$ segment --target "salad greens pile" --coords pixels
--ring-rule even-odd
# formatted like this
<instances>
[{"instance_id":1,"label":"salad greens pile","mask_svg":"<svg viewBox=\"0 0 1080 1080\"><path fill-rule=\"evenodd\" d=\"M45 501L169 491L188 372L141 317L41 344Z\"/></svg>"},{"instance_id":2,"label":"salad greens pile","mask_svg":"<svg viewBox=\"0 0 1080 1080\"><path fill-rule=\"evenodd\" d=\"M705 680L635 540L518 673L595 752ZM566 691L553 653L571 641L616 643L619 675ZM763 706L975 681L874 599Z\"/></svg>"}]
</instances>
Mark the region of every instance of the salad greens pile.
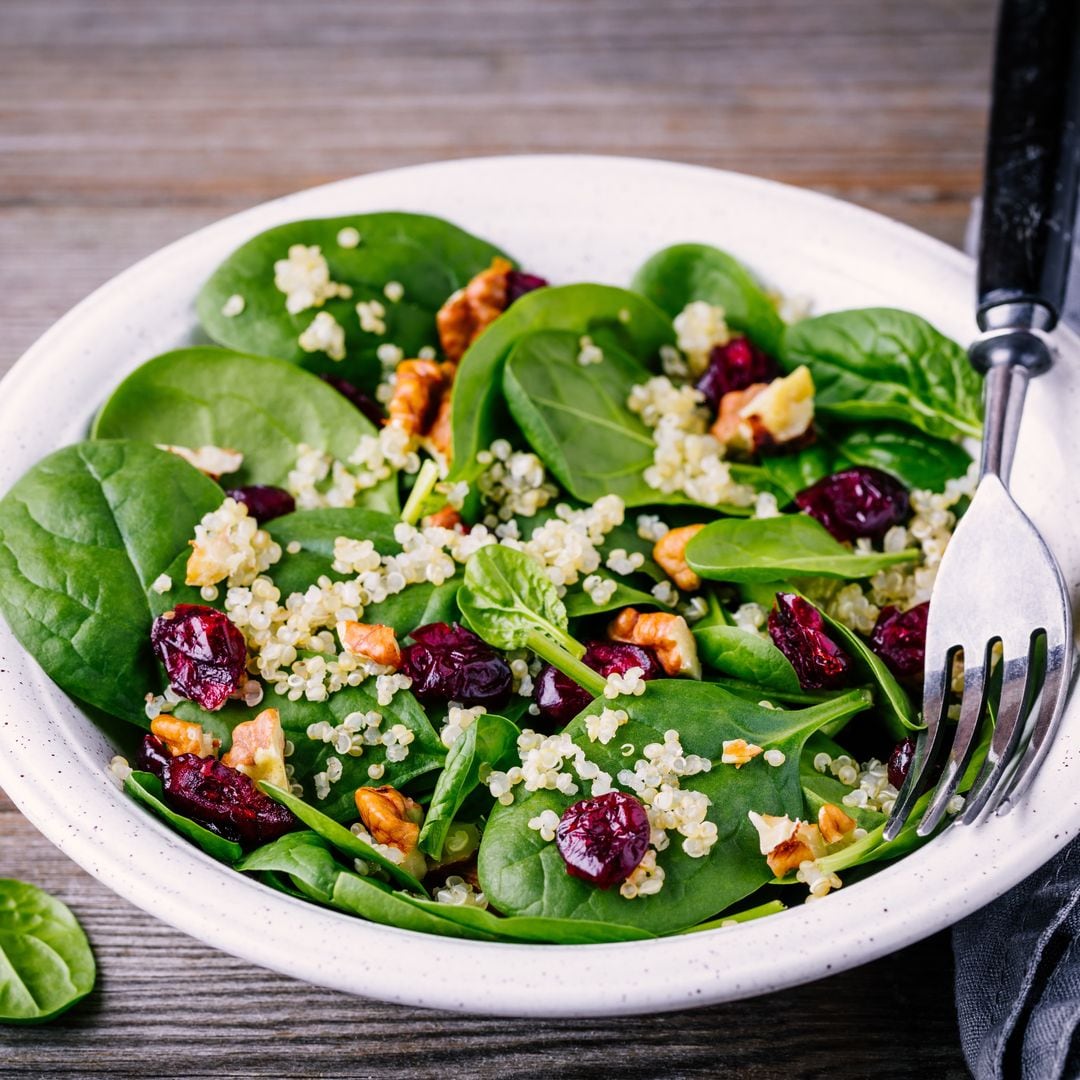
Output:
<instances>
[{"instance_id":1,"label":"salad greens pile","mask_svg":"<svg viewBox=\"0 0 1080 1080\"><path fill-rule=\"evenodd\" d=\"M287 224L256 236L230 256L203 287L195 307L212 345L181 349L146 361L111 392L85 441L57 451L27 472L0 501L0 612L46 673L79 703L130 723L131 737L111 766L130 797L209 856L293 897L401 929L488 941L579 943L630 941L764 917L849 883L917 845L918 810L897 841L881 837L918 718L920 631L936 564L964 502L970 457L962 442L981 433L980 386L961 349L915 314L881 307L785 321L780 304L734 256L702 244L678 244L649 257L627 289L588 283L548 285L487 242L430 216L384 213ZM16 905L40 911L47 937L16 913L16 945L4 949L43 1017L89 991L94 963L67 911L37 892ZM0 882L0 900L28 887Z\"/></svg>"}]
</instances>

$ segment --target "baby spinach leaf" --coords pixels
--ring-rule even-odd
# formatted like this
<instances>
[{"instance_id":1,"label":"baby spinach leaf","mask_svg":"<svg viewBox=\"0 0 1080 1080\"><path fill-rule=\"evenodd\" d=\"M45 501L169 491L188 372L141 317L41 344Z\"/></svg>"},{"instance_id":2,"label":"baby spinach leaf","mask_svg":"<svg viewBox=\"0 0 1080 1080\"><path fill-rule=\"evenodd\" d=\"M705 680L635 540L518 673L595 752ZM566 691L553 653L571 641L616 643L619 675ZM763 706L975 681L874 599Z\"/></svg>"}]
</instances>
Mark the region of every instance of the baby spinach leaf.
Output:
<instances>
[{"instance_id":1,"label":"baby spinach leaf","mask_svg":"<svg viewBox=\"0 0 1080 1080\"><path fill-rule=\"evenodd\" d=\"M916 314L889 308L869 308L827 314L793 324L784 334L781 359L788 371L802 364L809 366L816 387L815 406L822 415L849 420L881 419L901 421L943 439L981 436L981 379L972 368L963 349Z\"/></svg>"},{"instance_id":2,"label":"baby spinach leaf","mask_svg":"<svg viewBox=\"0 0 1080 1080\"><path fill-rule=\"evenodd\" d=\"M615 590L607 601L599 603L581 588L572 588L563 599L568 616L573 619L620 609L627 606L660 608L668 611L668 606L660 603L653 595L617 581ZM598 575L607 580L606 575Z\"/></svg>"},{"instance_id":3,"label":"baby spinach leaf","mask_svg":"<svg viewBox=\"0 0 1080 1080\"><path fill-rule=\"evenodd\" d=\"M475 456L490 445L506 422L502 395L502 366L517 341L527 333L549 329L560 329L610 340L647 364L664 344L675 343L670 320L651 303L635 293L609 286L584 284L540 289L523 296L489 326L467 351L458 368L452 398L452 463L450 480L471 482L482 469Z\"/></svg>"},{"instance_id":4,"label":"baby spinach leaf","mask_svg":"<svg viewBox=\"0 0 1080 1080\"><path fill-rule=\"evenodd\" d=\"M744 333L768 353L777 354L784 325L773 302L748 270L734 257L710 245L685 243L668 247L651 256L635 275L632 288L646 296L674 318L692 301L704 301L723 308L727 325Z\"/></svg>"},{"instance_id":5,"label":"baby spinach leaf","mask_svg":"<svg viewBox=\"0 0 1080 1080\"><path fill-rule=\"evenodd\" d=\"M362 436L376 433L370 421L332 387L284 360L243 354L212 347L197 347L168 352L143 364L117 387L95 420L94 438L130 438L152 443L196 447L212 444L239 450L245 455L241 469L225 479L229 486L256 484L284 485L297 460L297 447L303 443L345 462L356 449ZM399 510L395 478L358 495L360 505L394 514Z\"/></svg>"},{"instance_id":6,"label":"baby spinach leaf","mask_svg":"<svg viewBox=\"0 0 1080 1080\"><path fill-rule=\"evenodd\" d=\"M778 500L782 506L791 501L799 492L837 471L844 466L838 462L837 453L821 437L818 442L795 453L763 457L761 466L774 486L782 491L783 497Z\"/></svg>"},{"instance_id":7,"label":"baby spinach leaf","mask_svg":"<svg viewBox=\"0 0 1080 1080\"><path fill-rule=\"evenodd\" d=\"M86 936L70 909L59 900L33 885L8 878L0 878L0 1022L18 1024L40 1023L52 1019L73 1006L92 990L96 977L96 965Z\"/></svg>"},{"instance_id":8,"label":"baby spinach leaf","mask_svg":"<svg viewBox=\"0 0 1080 1080\"><path fill-rule=\"evenodd\" d=\"M269 783L260 781L258 787L276 801L288 808L304 824L332 847L351 858L373 863L387 872L392 879L405 887L426 895L426 890L413 876L354 834L350 830L290 793Z\"/></svg>"},{"instance_id":9,"label":"baby spinach leaf","mask_svg":"<svg viewBox=\"0 0 1080 1080\"><path fill-rule=\"evenodd\" d=\"M561 944L589 944L610 942L648 940L656 936L638 928L608 923L536 916L500 916L490 911L473 906L448 904L407 896L408 903L461 925L499 937L516 941Z\"/></svg>"},{"instance_id":10,"label":"baby spinach leaf","mask_svg":"<svg viewBox=\"0 0 1080 1080\"><path fill-rule=\"evenodd\" d=\"M246 872L269 871L287 874L294 885L306 896L325 904L331 904L335 882L342 869L321 837L312 830L289 833L256 849L235 864L235 869Z\"/></svg>"},{"instance_id":11,"label":"baby spinach leaf","mask_svg":"<svg viewBox=\"0 0 1080 1080\"><path fill-rule=\"evenodd\" d=\"M805 514L787 514L775 518L742 520L724 519L713 522L691 539L686 549L686 557L690 566L703 577L716 580L741 582L777 580L796 575L855 579L867 577L888 567L917 560L921 554L915 549L891 553L857 553L835 540L820 523Z\"/></svg>"},{"instance_id":12,"label":"baby spinach leaf","mask_svg":"<svg viewBox=\"0 0 1080 1080\"><path fill-rule=\"evenodd\" d=\"M621 747L629 742L640 754L644 745L663 740L665 730L677 726L685 753L706 756L713 764L710 771L682 779L682 788L704 792L710 800L708 819L718 826L719 840L706 858L690 858L677 838L657 857L666 874L663 890L657 895L626 900L615 889L603 891L567 874L557 848L527 826L528 820L548 809L560 814L582 795L567 795L551 790L527 791L518 785L512 806L496 805L483 835L477 864L482 885L493 906L505 914L593 920L632 926L660 934L694 925L755 891L771 878L747 812L802 815L804 810L798 763L803 744L815 730L869 707L870 695L858 690L809 709L792 711L766 709L729 694L714 684L675 680L653 680L641 697L621 697L614 703L631 717L609 746L589 741L585 728L587 716L612 703L597 700L565 729L593 762L614 778L635 760L623 756ZM720 764L724 741L739 738L782 751L786 758L780 766L768 766L760 756L741 769Z\"/></svg>"},{"instance_id":13,"label":"baby spinach leaf","mask_svg":"<svg viewBox=\"0 0 1080 1080\"><path fill-rule=\"evenodd\" d=\"M201 324L216 342L238 350L279 357L318 372L333 372L369 389L378 381L381 367L375 352L381 343L395 343L406 356L416 356L422 347L439 345L434 315L448 297L502 254L496 247L437 217L394 212L292 222L263 232L242 245L219 267L203 287L195 305ZM311 308L294 315L286 310L286 295L275 286L275 261L286 259L291 245L318 245L328 264L331 281L351 286L352 297L329 299L322 308ZM346 360L334 362L323 352L308 353L299 346L299 338L320 310L330 313L345 331ZM385 333L373 333L362 330L355 304L375 300L384 307ZM340 246L337 235L345 228L357 229L362 240L352 249ZM231 318L223 313L225 302L235 294L244 298L244 310ZM392 302L383 290L392 281L402 285L402 299Z\"/></svg>"},{"instance_id":14,"label":"baby spinach leaf","mask_svg":"<svg viewBox=\"0 0 1080 1080\"><path fill-rule=\"evenodd\" d=\"M909 488L942 492L948 480L964 476L971 463L971 457L962 445L933 437L915 429L898 425L877 423L866 427L859 426L840 428L829 435L839 461L833 471L853 465L876 467L897 477Z\"/></svg>"},{"instance_id":15,"label":"baby spinach leaf","mask_svg":"<svg viewBox=\"0 0 1080 1080\"><path fill-rule=\"evenodd\" d=\"M163 689L163 677L152 652L148 635L154 615L175 603L175 592L160 596L149 587L162 572L170 572L182 583L189 542L201 517L221 504L222 492L216 484L177 456L139 442L103 441L77 444L50 455L27 472L0 501L0 608L19 641L63 690L109 714L145 727L143 695Z\"/></svg>"},{"instance_id":16,"label":"baby spinach leaf","mask_svg":"<svg viewBox=\"0 0 1080 1080\"><path fill-rule=\"evenodd\" d=\"M447 833L465 799L480 784L479 773L483 765L502 770L514 756L519 729L515 724L496 714L483 714L454 742L447 755L445 767L438 778L418 841L421 850L436 860L440 860Z\"/></svg>"},{"instance_id":17,"label":"baby spinach leaf","mask_svg":"<svg viewBox=\"0 0 1080 1080\"><path fill-rule=\"evenodd\" d=\"M739 912L735 912L697 925L679 932L681 934L686 934L727 927L741 923L751 921L787 910L787 906L781 900L772 900Z\"/></svg>"},{"instance_id":18,"label":"baby spinach leaf","mask_svg":"<svg viewBox=\"0 0 1080 1080\"><path fill-rule=\"evenodd\" d=\"M735 626L715 625L694 630L694 635L702 661L723 675L751 683L764 689L797 692L800 688L798 677L789 661L771 640Z\"/></svg>"},{"instance_id":19,"label":"baby spinach leaf","mask_svg":"<svg viewBox=\"0 0 1080 1080\"><path fill-rule=\"evenodd\" d=\"M189 839L202 850L214 858L232 864L244 854L239 844L221 836L189 818L176 812L164 802L162 782L155 774L134 769L124 781L124 790L133 798L166 822L173 830Z\"/></svg>"}]
</instances>

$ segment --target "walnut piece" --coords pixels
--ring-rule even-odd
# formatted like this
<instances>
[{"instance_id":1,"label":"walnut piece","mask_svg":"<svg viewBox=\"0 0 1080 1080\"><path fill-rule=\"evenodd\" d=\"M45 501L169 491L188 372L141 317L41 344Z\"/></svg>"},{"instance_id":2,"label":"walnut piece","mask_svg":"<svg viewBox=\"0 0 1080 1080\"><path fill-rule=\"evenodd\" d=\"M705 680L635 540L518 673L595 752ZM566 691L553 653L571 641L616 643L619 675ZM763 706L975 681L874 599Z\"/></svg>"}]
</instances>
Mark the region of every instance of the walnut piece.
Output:
<instances>
[{"instance_id":1,"label":"walnut piece","mask_svg":"<svg viewBox=\"0 0 1080 1080\"><path fill-rule=\"evenodd\" d=\"M380 624L367 624L349 620L338 624L337 631L344 648L353 655L366 658L377 664L396 670L400 667L402 657L393 627Z\"/></svg>"},{"instance_id":2,"label":"walnut piece","mask_svg":"<svg viewBox=\"0 0 1080 1080\"><path fill-rule=\"evenodd\" d=\"M820 807L818 815L818 826L821 835L826 844L833 844L841 841L856 829L856 822L837 805L829 803L825 803Z\"/></svg>"},{"instance_id":3,"label":"walnut piece","mask_svg":"<svg viewBox=\"0 0 1080 1080\"><path fill-rule=\"evenodd\" d=\"M409 359L397 364L393 394L387 408L390 423L401 428L410 435L425 435L436 417L445 386L443 370L436 361L423 359Z\"/></svg>"},{"instance_id":4,"label":"walnut piece","mask_svg":"<svg viewBox=\"0 0 1080 1080\"><path fill-rule=\"evenodd\" d=\"M265 781L285 790L289 789L290 784L285 768L284 754L285 740L278 710L271 707L263 710L253 719L239 724L233 729L231 749L221 758L224 764L243 773L256 781Z\"/></svg>"},{"instance_id":5,"label":"walnut piece","mask_svg":"<svg viewBox=\"0 0 1080 1080\"><path fill-rule=\"evenodd\" d=\"M216 757L221 743L205 732L199 723L185 721L170 715L160 715L151 722L151 732L163 742L172 756L191 753L201 757L212 756Z\"/></svg>"},{"instance_id":6,"label":"walnut piece","mask_svg":"<svg viewBox=\"0 0 1080 1080\"><path fill-rule=\"evenodd\" d=\"M611 640L639 645L653 650L665 672L670 676L685 674L695 678L701 678L701 668L695 641L686 621L682 616L661 612L643 613L629 607L622 610L608 626L608 636Z\"/></svg>"},{"instance_id":7,"label":"walnut piece","mask_svg":"<svg viewBox=\"0 0 1080 1080\"><path fill-rule=\"evenodd\" d=\"M504 311L507 305L507 279L512 266L506 259L496 257L489 268L474 276L464 288L457 291L446 301L435 317L443 354L451 361L458 361L480 333Z\"/></svg>"},{"instance_id":8,"label":"walnut piece","mask_svg":"<svg viewBox=\"0 0 1080 1080\"><path fill-rule=\"evenodd\" d=\"M749 743L744 739L725 740L722 745L723 752L721 760L722 764L733 764L737 769L748 763L756 756L763 752L763 748L755 744Z\"/></svg>"},{"instance_id":9,"label":"walnut piece","mask_svg":"<svg viewBox=\"0 0 1080 1080\"><path fill-rule=\"evenodd\" d=\"M424 521L425 526L453 529L462 523L462 518L460 512L451 506L447 505L427 516Z\"/></svg>"},{"instance_id":10,"label":"walnut piece","mask_svg":"<svg viewBox=\"0 0 1080 1080\"><path fill-rule=\"evenodd\" d=\"M705 525L695 524L669 530L655 543L652 556L681 590L694 591L700 587L701 579L689 566L685 557L685 551L689 542Z\"/></svg>"},{"instance_id":11,"label":"walnut piece","mask_svg":"<svg viewBox=\"0 0 1080 1080\"><path fill-rule=\"evenodd\" d=\"M423 812L420 805L391 786L385 785L377 788L361 787L355 791L355 801L361 821L375 842L395 849L403 855L402 867L419 879L426 871L426 861L417 846Z\"/></svg>"}]
</instances>

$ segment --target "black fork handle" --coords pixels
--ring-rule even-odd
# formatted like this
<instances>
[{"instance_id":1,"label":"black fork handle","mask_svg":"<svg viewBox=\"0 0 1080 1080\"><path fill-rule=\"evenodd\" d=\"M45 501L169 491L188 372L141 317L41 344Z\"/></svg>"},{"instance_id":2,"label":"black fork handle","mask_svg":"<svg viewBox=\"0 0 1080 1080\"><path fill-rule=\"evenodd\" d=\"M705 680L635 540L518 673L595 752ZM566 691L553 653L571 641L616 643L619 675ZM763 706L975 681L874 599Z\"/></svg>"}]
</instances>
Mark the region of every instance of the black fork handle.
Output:
<instances>
[{"instance_id":1,"label":"black fork handle","mask_svg":"<svg viewBox=\"0 0 1080 1080\"><path fill-rule=\"evenodd\" d=\"M999 17L985 177L978 275L978 317L981 328L1025 327L1052 330L1062 311L1072 251L1080 166L1080 0L1003 0Z\"/></svg>"}]
</instances>

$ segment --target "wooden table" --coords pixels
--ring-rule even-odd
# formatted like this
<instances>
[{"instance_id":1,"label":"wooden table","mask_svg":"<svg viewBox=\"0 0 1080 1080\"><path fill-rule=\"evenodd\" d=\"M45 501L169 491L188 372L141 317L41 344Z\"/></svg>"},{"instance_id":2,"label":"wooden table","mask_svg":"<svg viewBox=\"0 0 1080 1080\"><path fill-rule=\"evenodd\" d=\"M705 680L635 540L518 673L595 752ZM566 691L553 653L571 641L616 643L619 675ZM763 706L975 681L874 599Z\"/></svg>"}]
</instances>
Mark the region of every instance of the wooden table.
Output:
<instances>
[{"instance_id":1,"label":"wooden table","mask_svg":"<svg viewBox=\"0 0 1080 1080\"><path fill-rule=\"evenodd\" d=\"M754 173L838 194L958 244L980 173L992 16L989 0L451 0L171 0L1 0L0 34L0 373L72 303L139 257L231 211L291 190L347 175L440 158L528 151L584 151L672 158ZM674 1077L732 1072L745 1077L963 1077L951 996L952 958L944 935L855 971L763 999L674 1015L611 1021L522 1021L454 1016L379 1004L304 986L203 947L118 899L51 848L0 793L0 874L33 880L70 902L89 932L101 967L98 989L72 1013L44 1029L0 1029L2 1076L474 1076L614 1073Z\"/></svg>"}]
</instances>

